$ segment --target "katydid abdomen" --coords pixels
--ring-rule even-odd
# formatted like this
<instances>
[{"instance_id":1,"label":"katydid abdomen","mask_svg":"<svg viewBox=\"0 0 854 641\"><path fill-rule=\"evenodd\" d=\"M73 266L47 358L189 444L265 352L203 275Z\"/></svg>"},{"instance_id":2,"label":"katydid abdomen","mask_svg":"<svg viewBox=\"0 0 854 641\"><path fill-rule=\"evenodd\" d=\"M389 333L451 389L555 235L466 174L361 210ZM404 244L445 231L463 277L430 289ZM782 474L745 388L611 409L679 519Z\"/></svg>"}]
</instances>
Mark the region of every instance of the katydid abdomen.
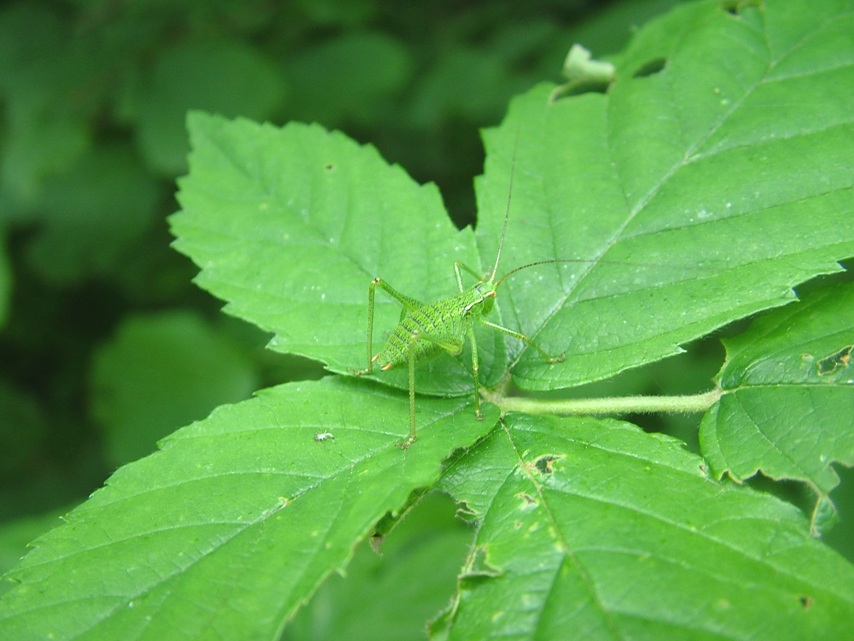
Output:
<instances>
[{"instance_id":1,"label":"katydid abdomen","mask_svg":"<svg viewBox=\"0 0 854 641\"><path fill-rule=\"evenodd\" d=\"M491 309L492 297L485 298L478 287L460 293L454 296L412 309L404 309L404 315L387 340L384 346L371 360L383 371L408 364L411 357L417 365L445 351L453 355L459 354L462 350L465 338L474 318L480 317Z\"/></svg>"}]
</instances>

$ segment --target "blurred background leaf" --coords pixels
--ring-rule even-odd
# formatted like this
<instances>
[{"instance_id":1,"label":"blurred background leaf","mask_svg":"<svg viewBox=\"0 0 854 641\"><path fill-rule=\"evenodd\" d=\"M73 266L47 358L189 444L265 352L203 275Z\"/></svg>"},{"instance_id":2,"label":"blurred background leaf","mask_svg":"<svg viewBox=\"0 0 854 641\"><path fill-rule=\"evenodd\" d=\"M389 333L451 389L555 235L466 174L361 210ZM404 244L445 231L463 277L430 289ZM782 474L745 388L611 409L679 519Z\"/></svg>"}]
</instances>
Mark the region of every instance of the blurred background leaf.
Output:
<instances>
[{"instance_id":1,"label":"blurred background leaf","mask_svg":"<svg viewBox=\"0 0 854 641\"><path fill-rule=\"evenodd\" d=\"M253 47L239 41L222 39L186 43L163 52L137 83L133 95L126 105L136 128L138 143L143 156L154 171L171 177L186 170L187 141L185 121L187 112L193 109L201 109L232 117L240 115L256 120L265 120L273 115L283 100L285 89L282 77L271 60Z\"/></svg>"},{"instance_id":2,"label":"blurred background leaf","mask_svg":"<svg viewBox=\"0 0 854 641\"><path fill-rule=\"evenodd\" d=\"M295 88L289 107L294 119L321 122L329 126L337 126L347 122L370 127L381 119L393 117L398 97L411 79L412 69L411 55L402 42L390 35L374 32L349 32L306 48L300 55L285 59L285 70L291 86Z\"/></svg>"},{"instance_id":3,"label":"blurred background leaf","mask_svg":"<svg viewBox=\"0 0 854 641\"><path fill-rule=\"evenodd\" d=\"M104 430L106 452L110 463L117 467L154 451L156 441L182 426L203 418L217 406L248 398L257 387L256 376L243 345L190 311L171 311L157 314L128 316L122 322L115 337L96 353L91 374L91 401L93 417Z\"/></svg>"},{"instance_id":4,"label":"blurred background leaf","mask_svg":"<svg viewBox=\"0 0 854 641\"><path fill-rule=\"evenodd\" d=\"M0 225L0 328L1 330L5 322L8 310L9 298L11 294L12 282L12 276L6 247L5 230Z\"/></svg>"},{"instance_id":5,"label":"blurred background leaf","mask_svg":"<svg viewBox=\"0 0 854 641\"><path fill-rule=\"evenodd\" d=\"M42 213L39 228L28 246L30 265L43 279L63 284L78 282L88 277L115 278L120 279L123 266L133 260L137 251L144 251L144 240L156 218L159 198L157 182L139 163L127 147L105 145L84 154L70 170L47 178L38 205Z\"/></svg>"}]
</instances>

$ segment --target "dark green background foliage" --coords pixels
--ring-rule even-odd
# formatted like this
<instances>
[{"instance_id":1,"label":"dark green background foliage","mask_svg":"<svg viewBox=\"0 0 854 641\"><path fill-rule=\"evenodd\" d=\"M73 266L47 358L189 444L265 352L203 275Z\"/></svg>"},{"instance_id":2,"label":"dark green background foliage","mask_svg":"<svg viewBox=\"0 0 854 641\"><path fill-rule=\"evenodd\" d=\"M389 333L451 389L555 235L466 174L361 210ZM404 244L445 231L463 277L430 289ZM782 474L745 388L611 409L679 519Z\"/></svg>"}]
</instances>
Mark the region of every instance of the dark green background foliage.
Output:
<instances>
[{"instance_id":1,"label":"dark green background foliage","mask_svg":"<svg viewBox=\"0 0 854 641\"><path fill-rule=\"evenodd\" d=\"M179 630L183 638L417 638L428 627L437 638L559 638L570 628L582 638L815 638L842 630L854 612L854 481L853 288L837 263L854 255L852 215L854 2L779 0L687 4L631 34L676 2L397 3L362 0L120 2L69 1L4 3L0 22L0 571L12 568L31 541L52 528L0 587L0 638L163 638ZM441 358L418 369L419 440L406 453L394 446L409 427L405 372L354 380L351 369L363 366L367 284L376 274L423 301L453 293L452 260L486 271L494 259L513 176L512 209L500 273L535 260L604 257L594 268L578 263L521 272L501 287L496 319L567 355L550 368L514 341L479 332L483 382L494 386L510 367L511 390L547 398L696 394L719 384L724 396L703 416L628 416L647 431L619 421L510 414L502 424L491 404L482 423L473 419L468 361ZM579 86L551 104L565 54L574 41L615 62L613 86ZM377 296L378 337L396 321L398 308Z\"/></svg>"}]
</instances>

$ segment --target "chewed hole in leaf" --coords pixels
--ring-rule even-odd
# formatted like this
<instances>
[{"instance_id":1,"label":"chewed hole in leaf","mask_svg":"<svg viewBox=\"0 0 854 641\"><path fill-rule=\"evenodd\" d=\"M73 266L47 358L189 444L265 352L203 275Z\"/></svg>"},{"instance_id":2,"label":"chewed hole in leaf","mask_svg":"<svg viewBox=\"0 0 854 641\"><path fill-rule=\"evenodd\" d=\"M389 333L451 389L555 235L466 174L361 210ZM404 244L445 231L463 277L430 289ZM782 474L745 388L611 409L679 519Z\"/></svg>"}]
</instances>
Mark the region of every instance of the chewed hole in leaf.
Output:
<instances>
[{"instance_id":1,"label":"chewed hole in leaf","mask_svg":"<svg viewBox=\"0 0 854 641\"><path fill-rule=\"evenodd\" d=\"M472 581L477 582L495 577L501 575L501 570L488 562L488 546L480 545L473 551L468 563L460 577L461 580L468 582Z\"/></svg>"},{"instance_id":2,"label":"chewed hole in leaf","mask_svg":"<svg viewBox=\"0 0 854 641\"><path fill-rule=\"evenodd\" d=\"M563 85L553 92L551 100L553 102L561 98L576 96L587 93L594 93L607 94L611 83L597 80L579 80Z\"/></svg>"},{"instance_id":3,"label":"chewed hole in leaf","mask_svg":"<svg viewBox=\"0 0 854 641\"><path fill-rule=\"evenodd\" d=\"M758 6L759 4L758 0L728 0L722 4L722 9L731 15L739 16L745 7L751 7Z\"/></svg>"},{"instance_id":4,"label":"chewed hole in leaf","mask_svg":"<svg viewBox=\"0 0 854 641\"><path fill-rule=\"evenodd\" d=\"M481 515L466 502L460 502L457 507L456 513L456 517L467 523L475 523Z\"/></svg>"},{"instance_id":5,"label":"chewed hole in leaf","mask_svg":"<svg viewBox=\"0 0 854 641\"><path fill-rule=\"evenodd\" d=\"M563 457L556 455L542 455L535 460L534 466L541 475L549 475L554 473L554 462L561 459Z\"/></svg>"},{"instance_id":6,"label":"chewed hole in leaf","mask_svg":"<svg viewBox=\"0 0 854 641\"><path fill-rule=\"evenodd\" d=\"M818 360L816 365L818 376L825 376L833 373L840 369L850 367L852 356L852 350L854 350L854 345L849 345L844 347L836 352Z\"/></svg>"},{"instance_id":7,"label":"chewed hole in leaf","mask_svg":"<svg viewBox=\"0 0 854 641\"><path fill-rule=\"evenodd\" d=\"M526 492L521 492L517 496L522 502L522 508L527 509L533 507L535 507L538 503L535 497Z\"/></svg>"},{"instance_id":8,"label":"chewed hole in leaf","mask_svg":"<svg viewBox=\"0 0 854 641\"><path fill-rule=\"evenodd\" d=\"M666 66L667 61L666 58L661 57L653 59L642 64L633 74L633 78L642 78L654 75L662 71Z\"/></svg>"}]
</instances>

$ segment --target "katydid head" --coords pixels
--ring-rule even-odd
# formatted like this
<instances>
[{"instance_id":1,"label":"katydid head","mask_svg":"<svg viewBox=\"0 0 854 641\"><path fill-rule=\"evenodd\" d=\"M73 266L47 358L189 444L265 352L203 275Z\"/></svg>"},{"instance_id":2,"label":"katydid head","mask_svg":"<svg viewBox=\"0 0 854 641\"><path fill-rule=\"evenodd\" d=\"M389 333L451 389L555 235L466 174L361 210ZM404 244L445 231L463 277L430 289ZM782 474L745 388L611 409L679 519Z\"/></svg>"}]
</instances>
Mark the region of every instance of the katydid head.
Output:
<instances>
[{"instance_id":1,"label":"katydid head","mask_svg":"<svg viewBox=\"0 0 854 641\"><path fill-rule=\"evenodd\" d=\"M481 309L483 314L488 314L493 310L496 294L494 286L490 286L489 290L487 291L480 290L482 295L482 305Z\"/></svg>"}]
</instances>

